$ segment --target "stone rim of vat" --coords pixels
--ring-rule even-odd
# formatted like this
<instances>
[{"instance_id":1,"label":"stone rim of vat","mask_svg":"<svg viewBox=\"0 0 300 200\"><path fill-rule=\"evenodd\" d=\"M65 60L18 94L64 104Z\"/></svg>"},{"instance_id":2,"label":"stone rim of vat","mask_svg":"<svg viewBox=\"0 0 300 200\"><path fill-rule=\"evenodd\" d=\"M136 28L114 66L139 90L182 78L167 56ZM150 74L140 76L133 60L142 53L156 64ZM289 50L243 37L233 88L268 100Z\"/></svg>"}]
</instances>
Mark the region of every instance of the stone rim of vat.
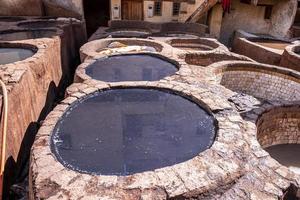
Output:
<instances>
[{"instance_id":1,"label":"stone rim of vat","mask_svg":"<svg viewBox=\"0 0 300 200\"><path fill-rule=\"evenodd\" d=\"M33 55L22 60L17 61L10 63L0 65L1 66L7 65L10 64L19 64L21 61L23 65L24 62L27 62L32 59L39 50L39 47L36 45L28 43L18 43L8 42L4 42L0 41L0 49L3 48L9 48L24 49L32 51Z\"/></svg>"},{"instance_id":2,"label":"stone rim of vat","mask_svg":"<svg viewBox=\"0 0 300 200\"><path fill-rule=\"evenodd\" d=\"M96 181L99 185L94 188L109 186L113 192L139 188L139 193L149 192L155 194L163 188L164 194L169 197L184 196L188 197L200 193L209 192L210 189L214 188L234 182L238 177L242 176L247 165L247 163L239 157L249 157L248 152L243 150L247 147L246 137L250 137L255 142L255 134L244 133L241 126L242 121L241 117L231 107L227 101L222 99L214 94L209 90L193 88L185 84L169 81L171 82L148 82L147 84L137 82L117 83L112 86L107 84L100 84L93 86L88 86L84 84L77 84L78 88L86 86L86 88L72 93L56 107L47 117L39 131L32 149L30 172L32 180L35 184L31 190L37 198L47 198L51 196L60 195L63 191L75 184L80 194L85 191L87 195L102 195L106 196L101 190L97 190L92 193L84 189L89 186L89 181ZM191 99L195 103L202 105L204 109L210 110L217 122L217 131L215 140L211 148L207 149L188 161L171 166L123 177L117 176L106 176L83 174L71 170L65 167L59 162L55 158L50 149L50 139L53 129L60 118L69 106L80 98L98 91L116 88L141 88L166 89ZM45 197L45 190L51 190L52 188L45 184L46 181L57 185L64 190L59 190ZM232 138L239 139L233 148L229 148ZM209 92L214 101L210 100L207 96ZM194 179L203 180L197 182L193 181ZM82 185L82 180L86 183ZM233 127L229 130L228 131L228 127Z\"/></svg>"},{"instance_id":3,"label":"stone rim of vat","mask_svg":"<svg viewBox=\"0 0 300 200\"><path fill-rule=\"evenodd\" d=\"M187 64L183 61L174 57L165 55L161 53L153 52L130 52L126 53L112 53L108 55L100 54L97 55L84 60L84 62L78 66L75 72L74 78L74 82L77 83L83 82L89 80L94 80L98 82L111 83L116 83L114 82L108 82L95 79L94 79L88 75L87 75L86 71L88 67L94 63L99 59L116 56L120 56L125 55L123 56L130 55L147 55L155 57L170 63L174 65L177 69L176 73L173 74L162 78L161 80L166 79L168 79L179 75L185 72L189 73L190 69ZM131 81L121 81L124 82L133 82ZM146 82L144 81L138 81L141 82Z\"/></svg>"},{"instance_id":4,"label":"stone rim of vat","mask_svg":"<svg viewBox=\"0 0 300 200\"><path fill-rule=\"evenodd\" d=\"M53 19L49 18L51 19L35 19L27 20L20 22L19 22L15 25L19 28L27 30L28 29L47 29L60 28L68 25L71 21L68 19L63 20ZM50 26L40 27L36 28L32 27L29 26L35 24L51 24Z\"/></svg>"},{"instance_id":5,"label":"stone rim of vat","mask_svg":"<svg viewBox=\"0 0 300 200\"><path fill-rule=\"evenodd\" d=\"M174 48L187 53L204 52L208 53L219 52L229 52L228 48L217 40L212 38L198 37L200 38L174 38L166 40L165 42ZM179 43L180 44L202 44L213 48L209 50L186 50L180 49L180 47L172 46L175 45Z\"/></svg>"},{"instance_id":6,"label":"stone rim of vat","mask_svg":"<svg viewBox=\"0 0 300 200\"><path fill-rule=\"evenodd\" d=\"M217 75L221 75L221 79L223 77L224 73L224 72L237 71L252 72L256 72L260 73L290 81L296 83L300 85L300 73L294 70L288 69L286 68L273 65L264 64L256 62L240 61L224 61L222 62L214 63L209 66L207 70L212 70L212 72L216 78L215 79L214 81L218 84L222 85L221 80ZM256 96L252 94L249 94L252 96L263 99L268 100L282 101L287 102L291 100L281 98L276 99L272 99ZM230 89L225 86L223 86L230 90L234 92L236 91ZM292 100L296 102L300 100L300 99L294 99L296 100ZM300 90L297 94L299 94Z\"/></svg>"},{"instance_id":7,"label":"stone rim of vat","mask_svg":"<svg viewBox=\"0 0 300 200\"><path fill-rule=\"evenodd\" d=\"M91 41L83 45L80 49L80 56L82 63L86 59L88 59L101 54L102 53L98 51L102 48L107 48L107 46L113 42L135 43L143 43L152 47L159 51L162 54L168 56L172 56L172 47L166 43L155 40L144 39L138 38L108 38L104 39L100 39Z\"/></svg>"},{"instance_id":8,"label":"stone rim of vat","mask_svg":"<svg viewBox=\"0 0 300 200\"><path fill-rule=\"evenodd\" d=\"M8 22L8 23L21 21L26 20L26 18L21 16L0 16L0 22Z\"/></svg>"}]
</instances>

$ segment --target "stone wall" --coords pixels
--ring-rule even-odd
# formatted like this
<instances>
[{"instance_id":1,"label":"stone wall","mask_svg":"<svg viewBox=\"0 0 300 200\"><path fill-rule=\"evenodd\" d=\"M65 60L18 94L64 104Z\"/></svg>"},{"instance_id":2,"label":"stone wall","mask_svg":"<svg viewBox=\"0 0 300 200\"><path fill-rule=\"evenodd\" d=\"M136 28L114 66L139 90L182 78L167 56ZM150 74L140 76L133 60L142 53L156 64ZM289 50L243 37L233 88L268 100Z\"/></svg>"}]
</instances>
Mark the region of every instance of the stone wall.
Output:
<instances>
[{"instance_id":1,"label":"stone wall","mask_svg":"<svg viewBox=\"0 0 300 200\"><path fill-rule=\"evenodd\" d=\"M276 100L295 101L300 100L300 87L299 74L292 73L294 71L285 70L279 67L273 66L264 65L256 63L248 63L250 64L242 63L229 64L229 63L224 66L220 67L216 71L219 83L225 87L236 92L244 93L260 98L271 100Z\"/></svg>"},{"instance_id":2,"label":"stone wall","mask_svg":"<svg viewBox=\"0 0 300 200\"><path fill-rule=\"evenodd\" d=\"M300 144L300 106L290 106L288 107L283 107L275 108L262 114L262 116L258 119L257 124L257 137L259 142L262 146L264 148L274 145L281 144Z\"/></svg>"}]
</instances>

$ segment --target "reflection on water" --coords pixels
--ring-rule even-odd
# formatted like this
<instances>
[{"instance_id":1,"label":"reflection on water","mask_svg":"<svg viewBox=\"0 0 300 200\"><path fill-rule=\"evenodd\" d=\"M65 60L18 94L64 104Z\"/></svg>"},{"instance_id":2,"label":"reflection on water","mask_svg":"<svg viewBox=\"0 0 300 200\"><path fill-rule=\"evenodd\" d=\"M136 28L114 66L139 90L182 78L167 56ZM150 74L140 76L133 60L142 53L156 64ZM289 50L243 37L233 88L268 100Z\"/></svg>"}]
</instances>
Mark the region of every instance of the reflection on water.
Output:
<instances>
[{"instance_id":1,"label":"reflection on water","mask_svg":"<svg viewBox=\"0 0 300 200\"><path fill-rule=\"evenodd\" d=\"M0 48L0 64L6 64L15 62L23 60L30 57L34 55L34 52L28 49L16 48Z\"/></svg>"},{"instance_id":2,"label":"reflection on water","mask_svg":"<svg viewBox=\"0 0 300 200\"><path fill-rule=\"evenodd\" d=\"M300 161L299 157L300 153L300 144L282 144L280 145L276 145L266 148L266 151L275 159L280 163L283 165L287 166L288 168L298 174L300 174Z\"/></svg>"},{"instance_id":3,"label":"reflection on water","mask_svg":"<svg viewBox=\"0 0 300 200\"><path fill-rule=\"evenodd\" d=\"M86 70L87 75L88 75L94 79L99 80L110 82L127 81L152 81L159 80L167 76L175 74L178 69L177 69L175 65L169 62L153 56L147 55L121 55L119 56L114 56L100 59L88 67Z\"/></svg>"},{"instance_id":4,"label":"reflection on water","mask_svg":"<svg viewBox=\"0 0 300 200\"><path fill-rule=\"evenodd\" d=\"M192 158L212 145L215 134L214 121L213 117L196 104L178 95L156 90L148 89L115 89L91 95L71 107L64 115L57 125L51 140L51 147L59 161L67 167L77 171L96 174L113 175L126 175L155 169L175 164Z\"/></svg>"}]
</instances>

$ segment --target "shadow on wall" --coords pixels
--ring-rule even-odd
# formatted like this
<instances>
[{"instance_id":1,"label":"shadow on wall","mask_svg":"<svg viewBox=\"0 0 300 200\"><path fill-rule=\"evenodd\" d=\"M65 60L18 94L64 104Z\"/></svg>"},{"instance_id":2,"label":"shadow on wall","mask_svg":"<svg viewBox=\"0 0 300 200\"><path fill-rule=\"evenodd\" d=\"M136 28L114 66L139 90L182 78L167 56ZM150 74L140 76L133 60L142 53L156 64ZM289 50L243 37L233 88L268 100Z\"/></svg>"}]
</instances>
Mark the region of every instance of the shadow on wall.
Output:
<instances>
[{"instance_id":1,"label":"shadow on wall","mask_svg":"<svg viewBox=\"0 0 300 200\"><path fill-rule=\"evenodd\" d=\"M108 26L108 22L110 18L110 11L109 13L110 7L110 0L84 0L83 3L84 11L84 15L86 23L87 33L89 38L100 26Z\"/></svg>"},{"instance_id":2,"label":"shadow on wall","mask_svg":"<svg viewBox=\"0 0 300 200\"><path fill-rule=\"evenodd\" d=\"M37 121L35 122L31 122L28 126L23 138L19 152L18 157L16 161L11 157L7 158L6 164L4 178L3 199L18 199L15 193L10 193L10 189L12 185L18 183L23 182L28 175L28 166L27 166L31 148L35 139L35 137L40 126L40 124L45 118L55 105L55 101L56 103L59 99L58 92L58 87L56 87L55 83L51 82L48 88L48 91L46 101Z\"/></svg>"}]
</instances>

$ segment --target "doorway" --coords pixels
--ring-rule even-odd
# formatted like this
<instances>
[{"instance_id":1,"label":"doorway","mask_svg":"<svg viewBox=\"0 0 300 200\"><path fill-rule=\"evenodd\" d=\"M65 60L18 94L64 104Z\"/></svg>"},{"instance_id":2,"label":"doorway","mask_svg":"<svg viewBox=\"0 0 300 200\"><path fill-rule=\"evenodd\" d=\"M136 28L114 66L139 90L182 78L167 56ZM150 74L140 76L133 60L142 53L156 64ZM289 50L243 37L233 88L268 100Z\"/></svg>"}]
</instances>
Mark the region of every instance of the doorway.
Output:
<instances>
[{"instance_id":1,"label":"doorway","mask_svg":"<svg viewBox=\"0 0 300 200\"><path fill-rule=\"evenodd\" d=\"M86 23L87 32L88 36L90 36L101 26L108 26L108 22L110 19L110 0L85 0L83 1L84 11L84 15Z\"/></svg>"},{"instance_id":2,"label":"doorway","mask_svg":"<svg viewBox=\"0 0 300 200\"><path fill-rule=\"evenodd\" d=\"M122 19L125 20L143 20L143 0L122 0L122 6L121 4L122 12Z\"/></svg>"}]
</instances>

